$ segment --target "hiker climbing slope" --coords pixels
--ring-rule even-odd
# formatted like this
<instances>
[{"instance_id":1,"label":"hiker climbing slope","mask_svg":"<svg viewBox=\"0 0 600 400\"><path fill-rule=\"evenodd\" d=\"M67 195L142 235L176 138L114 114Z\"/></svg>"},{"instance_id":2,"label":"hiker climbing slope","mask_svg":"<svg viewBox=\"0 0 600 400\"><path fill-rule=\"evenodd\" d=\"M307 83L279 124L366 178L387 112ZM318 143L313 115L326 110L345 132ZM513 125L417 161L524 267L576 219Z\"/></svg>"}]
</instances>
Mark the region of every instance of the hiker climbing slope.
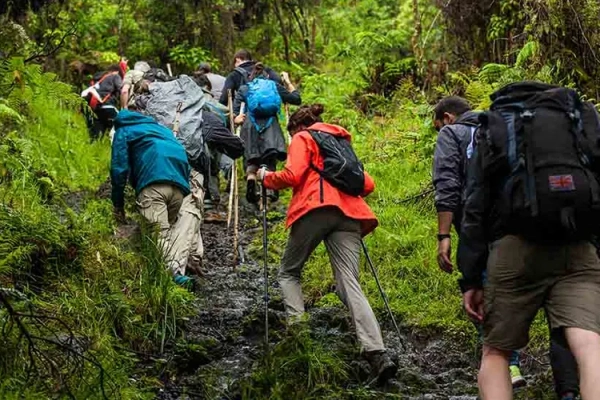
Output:
<instances>
[{"instance_id":1,"label":"hiker climbing slope","mask_svg":"<svg viewBox=\"0 0 600 400\"><path fill-rule=\"evenodd\" d=\"M277 162L285 160L286 156L286 143L277 117L283 103L301 105L301 98L299 93L290 81L288 75L284 75L285 87L270 79L262 63L256 63L249 77L248 83L241 87L236 94L233 110L236 116L235 124L242 124L241 136L245 144L245 160L247 164L246 171L247 186L246 197L250 203L256 203L259 199L256 182L256 172L260 165L266 165L271 172L276 170ZM269 190L269 196L273 202L278 199L278 190ZM240 114L242 102L246 105L247 113Z\"/></svg>"},{"instance_id":2,"label":"hiker climbing slope","mask_svg":"<svg viewBox=\"0 0 600 400\"><path fill-rule=\"evenodd\" d=\"M115 134L112 146L111 170L112 198L116 217L120 222L125 220L124 203L124 191L128 177L135 190L138 210L143 217L151 223L158 225L160 232L160 246L167 255L167 259L172 259L169 255L172 248L171 234L184 198L190 193L188 178L190 170L185 150L170 130L160 125L151 117L128 110L121 110L115 120Z\"/></svg>"},{"instance_id":3,"label":"hiker climbing slope","mask_svg":"<svg viewBox=\"0 0 600 400\"><path fill-rule=\"evenodd\" d=\"M207 110L205 94L189 76L183 75L169 82L154 82L149 85L147 94L142 96L137 103L145 105L144 113L153 116L161 124L173 130L173 134L184 147L191 169L189 177L191 192L184 200L171 236L173 248L169 261L177 284L187 285L191 280L187 275L189 262L196 273L200 270L203 253L203 244L200 232L203 218L205 190L204 186L209 176L210 160L209 147L226 154L233 158L239 158L243 152L243 142L226 128L222 120L217 114Z\"/></svg>"},{"instance_id":4,"label":"hiker climbing slope","mask_svg":"<svg viewBox=\"0 0 600 400\"><path fill-rule=\"evenodd\" d=\"M127 108L131 105L135 105L135 92L134 90L137 84L144 78L144 74L151 69L150 65L144 61L139 61L134 64L134 68L126 73L123 80L123 84L121 90L121 99L120 103L122 108Z\"/></svg>"},{"instance_id":5,"label":"hiker climbing slope","mask_svg":"<svg viewBox=\"0 0 600 400\"><path fill-rule=\"evenodd\" d=\"M380 383L394 377L397 368L387 355L378 322L360 286L359 279L359 257L361 249L361 238L374 230L379 222L362 197L374 191L374 183L371 177L363 171L355 156L352 165L356 167L341 176L353 178L345 181L325 179L327 171L323 171L325 155L332 157L323 150L341 146L342 154L353 155L350 145L350 135L343 127L323 123L320 116L323 112L323 105L317 105L303 106L290 117L288 129L292 137L285 169L279 173L260 168L258 175L265 187L277 190L292 187L293 193L287 216L287 223L290 233L279 271L279 282L282 289L285 308L291 323L301 318L305 310L301 284L302 269L311 254L320 243L324 242L334 271L337 294L349 310L363 351Z\"/></svg>"},{"instance_id":6,"label":"hiker climbing slope","mask_svg":"<svg viewBox=\"0 0 600 400\"><path fill-rule=\"evenodd\" d=\"M240 87L247 83L256 63L252 58L251 54L248 50L242 49L237 51L234 57L234 69L227 77L223 87L220 99L221 104L228 106L228 91L231 91L233 98ZM278 83L283 83L279 75L273 70L266 65L263 69L268 78Z\"/></svg>"},{"instance_id":7,"label":"hiker climbing slope","mask_svg":"<svg viewBox=\"0 0 600 400\"><path fill-rule=\"evenodd\" d=\"M458 250L458 264L462 271L465 309L471 317L483 323L484 343L479 380L480 393L484 399L508 400L512 398L508 362L510 350L527 346L530 326L540 307L545 309L551 329L566 340L578 364L582 399L600 399L600 270L600 260L592 241L600 232L600 183L597 177L600 172L600 123L593 105L582 101L574 90L532 82L524 82L506 86L492 95L493 102L490 111L481 115L480 136L469 171L465 206ZM482 278L487 265L487 280Z\"/></svg>"},{"instance_id":8,"label":"hiker climbing slope","mask_svg":"<svg viewBox=\"0 0 600 400\"><path fill-rule=\"evenodd\" d=\"M104 71L95 75L90 86L85 90L81 94L86 100L93 113L92 114L86 113L86 120L92 141L98 139L111 129L115 118L118 112L119 96L122 86L121 65L115 64Z\"/></svg>"},{"instance_id":9,"label":"hiker climbing slope","mask_svg":"<svg viewBox=\"0 0 600 400\"><path fill-rule=\"evenodd\" d=\"M434 108L434 126L439 132L434 154L433 181L435 192L435 205L438 216L438 263L442 271L452 273L453 267L450 255L451 251L451 238L450 231L453 224L458 234L460 232L468 163L475 146L475 134L479 124L478 113L471 111L471 107L465 99L457 96L450 96L441 100ZM512 384L515 388L527 385L520 371L520 357L518 351L512 351L510 361L510 369ZM481 324L475 323L477 330L481 332Z\"/></svg>"}]
</instances>

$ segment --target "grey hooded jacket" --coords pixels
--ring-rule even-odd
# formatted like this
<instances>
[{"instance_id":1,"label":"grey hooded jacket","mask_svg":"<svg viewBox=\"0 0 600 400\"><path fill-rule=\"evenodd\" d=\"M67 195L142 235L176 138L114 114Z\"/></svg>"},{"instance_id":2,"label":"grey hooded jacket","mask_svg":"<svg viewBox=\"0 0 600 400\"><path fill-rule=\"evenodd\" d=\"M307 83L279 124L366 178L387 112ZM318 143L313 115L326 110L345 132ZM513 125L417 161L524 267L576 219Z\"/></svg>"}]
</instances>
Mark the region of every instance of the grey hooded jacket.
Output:
<instances>
[{"instance_id":1,"label":"grey hooded jacket","mask_svg":"<svg viewBox=\"0 0 600 400\"><path fill-rule=\"evenodd\" d=\"M438 212L453 212L455 216L455 227L460 224L462 206L464 202L464 196L466 185L466 176L467 162L473 150L473 142L478 124L478 112L466 112L457 119L454 124L444 126L439 133L434 153L433 174L433 183L435 190L435 206Z\"/></svg>"}]
</instances>

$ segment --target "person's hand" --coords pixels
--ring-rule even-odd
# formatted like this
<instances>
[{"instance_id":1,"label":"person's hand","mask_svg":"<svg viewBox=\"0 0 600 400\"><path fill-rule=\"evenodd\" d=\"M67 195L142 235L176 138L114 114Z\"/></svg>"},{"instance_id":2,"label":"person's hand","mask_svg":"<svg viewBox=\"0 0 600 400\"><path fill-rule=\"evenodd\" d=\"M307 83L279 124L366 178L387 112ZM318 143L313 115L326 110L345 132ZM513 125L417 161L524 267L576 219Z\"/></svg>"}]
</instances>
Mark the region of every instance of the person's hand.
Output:
<instances>
[{"instance_id":1,"label":"person's hand","mask_svg":"<svg viewBox=\"0 0 600 400\"><path fill-rule=\"evenodd\" d=\"M484 314L484 298L482 289L471 289L463 293L463 301L465 310L470 318L477 322L483 322Z\"/></svg>"},{"instance_id":2,"label":"person's hand","mask_svg":"<svg viewBox=\"0 0 600 400\"><path fill-rule=\"evenodd\" d=\"M234 122L236 125L240 125L244 123L246 118L246 116L245 114L241 114L237 116L236 116L234 120Z\"/></svg>"},{"instance_id":3,"label":"person's hand","mask_svg":"<svg viewBox=\"0 0 600 400\"><path fill-rule=\"evenodd\" d=\"M262 182L268 170L267 167L262 166L257 172L257 178L259 182Z\"/></svg>"},{"instance_id":4,"label":"person's hand","mask_svg":"<svg viewBox=\"0 0 600 400\"><path fill-rule=\"evenodd\" d=\"M441 270L447 273L453 273L453 265L450 259L451 257L451 238L446 238L438 242L438 257L437 255L438 264Z\"/></svg>"},{"instance_id":5,"label":"person's hand","mask_svg":"<svg viewBox=\"0 0 600 400\"><path fill-rule=\"evenodd\" d=\"M113 212L113 216L117 222L119 224L123 224L126 222L126 218L124 208L118 207L114 207Z\"/></svg>"},{"instance_id":6,"label":"person's hand","mask_svg":"<svg viewBox=\"0 0 600 400\"><path fill-rule=\"evenodd\" d=\"M290 84L291 82L289 76L290 75L286 72L282 72L281 76L283 84Z\"/></svg>"}]
</instances>

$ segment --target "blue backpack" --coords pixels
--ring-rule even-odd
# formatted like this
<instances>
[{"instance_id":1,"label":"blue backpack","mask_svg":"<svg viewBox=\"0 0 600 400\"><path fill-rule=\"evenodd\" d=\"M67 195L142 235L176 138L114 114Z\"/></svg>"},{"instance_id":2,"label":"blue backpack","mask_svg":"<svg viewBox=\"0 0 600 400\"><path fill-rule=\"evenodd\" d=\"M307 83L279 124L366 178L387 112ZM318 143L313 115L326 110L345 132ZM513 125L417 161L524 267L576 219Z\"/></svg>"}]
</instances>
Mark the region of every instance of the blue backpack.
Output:
<instances>
[{"instance_id":1,"label":"blue backpack","mask_svg":"<svg viewBox=\"0 0 600 400\"><path fill-rule=\"evenodd\" d=\"M262 77L258 77L247 83L248 91L246 101L251 122L259 132L268 128L272 123L274 119L281 110L282 100L278 91L276 82ZM267 122L261 128L256 121L256 118L264 119L268 118Z\"/></svg>"}]
</instances>

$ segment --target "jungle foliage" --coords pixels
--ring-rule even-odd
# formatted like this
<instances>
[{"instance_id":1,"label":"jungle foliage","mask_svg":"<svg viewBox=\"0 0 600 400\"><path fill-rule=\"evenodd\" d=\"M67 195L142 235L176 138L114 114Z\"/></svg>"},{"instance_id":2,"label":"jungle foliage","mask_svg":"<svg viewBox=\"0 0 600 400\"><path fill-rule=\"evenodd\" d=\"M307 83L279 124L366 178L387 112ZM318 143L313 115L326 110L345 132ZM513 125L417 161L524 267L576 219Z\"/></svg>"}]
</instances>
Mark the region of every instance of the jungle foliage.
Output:
<instances>
[{"instance_id":1,"label":"jungle foliage","mask_svg":"<svg viewBox=\"0 0 600 400\"><path fill-rule=\"evenodd\" d=\"M431 125L431 104L443 95L462 94L477 108L487 107L490 93L501 85L525 78L576 87L590 99L598 98L599 3L594 0L553 1L403 0L29 0L0 2L0 257L0 398L150 398L160 382L150 378L130 379L138 358L157 354L177 340L179 323L190 311L191 295L173 285L165 272L151 232L142 232L130 240L116 239L110 201L95 191L108 177L109 143L89 143L80 110L83 105L73 86L82 85L90 75L125 56L133 61L148 60L160 65L171 63L176 73L192 72L200 61L211 61L223 74L230 70L233 50L244 46L277 70L289 70L303 92L304 101L325 103L327 121L341 123L353 133L355 146L379 186L369 201L380 220L380 228L367 240L394 309L406 329L443 333L467 344L474 341L474 332L462 311L455 277L441 274L435 263L435 219L430 188L431 158L436 137ZM336 398L350 373L344 360L303 331L283 341L272 358L263 362L242 388L248 398L263 398L292 391L321 398ZM339 304L331 290L333 282L324 249L319 248L303 274L308 302L315 307ZM377 311L384 311L375 283L364 268L361 283ZM536 324L532 349L545 344L545 326ZM274 228L272 245L282 248L286 235L282 225Z\"/></svg>"}]
</instances>

